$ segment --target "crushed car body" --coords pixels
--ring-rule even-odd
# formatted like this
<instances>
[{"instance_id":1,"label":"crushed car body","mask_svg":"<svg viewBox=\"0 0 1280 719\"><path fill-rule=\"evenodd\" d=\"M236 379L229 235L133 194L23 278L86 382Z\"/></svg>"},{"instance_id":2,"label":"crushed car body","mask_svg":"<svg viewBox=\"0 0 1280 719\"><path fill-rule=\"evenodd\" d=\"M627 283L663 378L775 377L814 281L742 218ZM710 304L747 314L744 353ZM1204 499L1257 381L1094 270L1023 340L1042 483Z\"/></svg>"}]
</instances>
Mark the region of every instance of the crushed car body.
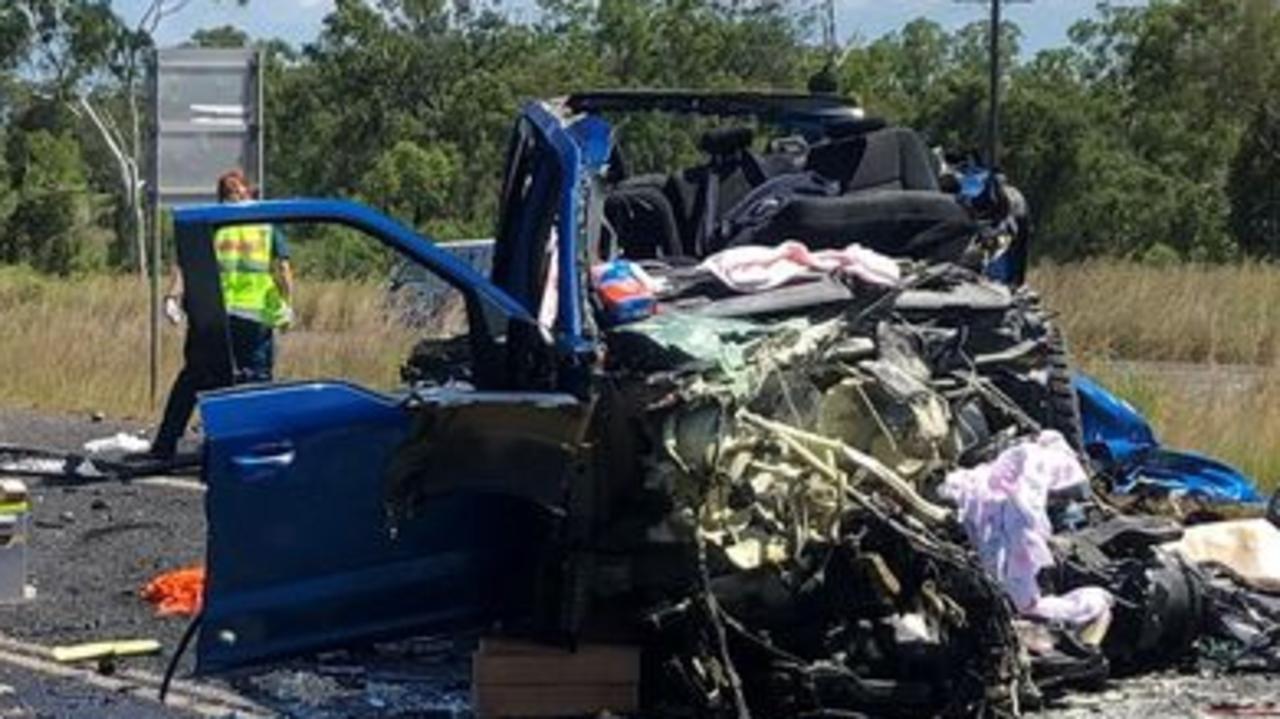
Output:
<instances>
[{"instance_id":1,"label":"crushed car body","mask_svg":"<svg viewBox=\"0 0 1280 719\"><path fill-rule=\"evenodd\" d=\"M1017 285L1027 247L1025 212L992 174L978 192L945 192L918 136L867 117L846 99L831 96L614 91L525 106L508 149L493 269L488 278L391 220L353 203L299 200L181 209L174 213L180 261L192 298L188 360L229 376L229 356L210 240L217 227L241 223L335 222L361 229L419 264L462 294L468 331L458 341L424 341L406 366L404 391L386 395L337 381L240 387L203 395L209 576L197 656L199 672L222 671L359 641L478 629L568 646L598 639L643 647L645 708L660 716L1012 716L1067 687L1095 685L1113 674L1209 656L1267 659L1265 600L1235 599L1231 613L1210 610L1234 589L1264 595L1229 573L1209 573L1174 547L1184 536L1178 521L1122 513L1107 497L1181 472L1216 477L1219 498L1256 501L1251 482L1213 473L1218 465L1165 462L1152 432L1095 384L1072 380L1061 334L1033 291ZM652 111L753 122L706 132L702 164L670 175L630 175L611 117ZM758 153L755 132L774 133Z\"/></svg>"}]
</instances>

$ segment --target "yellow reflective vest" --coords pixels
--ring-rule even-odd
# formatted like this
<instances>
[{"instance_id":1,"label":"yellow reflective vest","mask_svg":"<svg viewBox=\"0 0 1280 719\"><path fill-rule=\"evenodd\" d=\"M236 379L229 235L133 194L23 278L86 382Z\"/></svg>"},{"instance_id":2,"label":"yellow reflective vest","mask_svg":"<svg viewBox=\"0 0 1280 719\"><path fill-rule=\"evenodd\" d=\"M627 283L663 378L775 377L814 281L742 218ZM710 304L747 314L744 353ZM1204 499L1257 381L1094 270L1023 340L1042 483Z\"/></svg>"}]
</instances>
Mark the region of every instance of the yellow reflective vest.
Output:
<instances>
[{"instance_id":1,"label":"yellow reflective vest","mask_svg":"<svg viewBox=\"0 0 1280 719\"><path fill-rule=\"evenodd\" d=\"M272 227L268 225L244 225L223 228L216 233L214 239L216 257L219 265L223 301L228 314L259 322L274 328L282 323L284 303L272 274Z\"/></svg>"}]
</instances>

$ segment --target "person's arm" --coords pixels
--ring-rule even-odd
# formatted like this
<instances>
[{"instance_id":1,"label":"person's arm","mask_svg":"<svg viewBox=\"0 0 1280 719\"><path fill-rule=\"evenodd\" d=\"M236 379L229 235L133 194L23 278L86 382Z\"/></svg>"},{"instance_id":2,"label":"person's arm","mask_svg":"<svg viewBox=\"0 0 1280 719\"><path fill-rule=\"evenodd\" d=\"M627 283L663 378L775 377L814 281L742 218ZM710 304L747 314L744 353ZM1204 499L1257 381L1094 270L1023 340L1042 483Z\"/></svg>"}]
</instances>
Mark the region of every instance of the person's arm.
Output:
<instances>
[{"instance_id":1,"label":"person's arm","mask_svg":"<svg viewBox=\"0 0 1280 719\"><path fill-rule=\"evenodd\" d=\"M168 288L164 296L162 307L164 314L172 324L176 325L180 324L183 318L182 302L183 286L182 274L176 262L170 265Z\"/></svg>"},{"instance_id":2,"label":"person's arm","mask_svg":"<svg viewBox=\"0 0 1280 719\"><path fill-rule=\"evenodd\" d=\"M294 283L290 260L290 252L286 237L280 227L272 227L272 273L277 289L286 304L291 304L294 292Z\"/></svg>"},{"instance_id":3,"label":"person's arm","mask_svg":"<svg viewBox=\"0 0 1280 719\"><path fill-rule=\"evenodd\" d=\"M165 293L165 297L177 299L181 298L183 291L183 285L182 274L177 263L170 264L169 273L168 288Z\"/></svg>"},{"instance_id":4,"label":"person's arm","mask_svg":"<svg viewBox=\"0 0 1280 719\"><path fill-rule=\"evenodd\" d=\"M288 304L292 303L294 284L293 276L290 261L286 258L281 258L273 261L273 277L282 298Z\"/></svg>"}]
</instances>

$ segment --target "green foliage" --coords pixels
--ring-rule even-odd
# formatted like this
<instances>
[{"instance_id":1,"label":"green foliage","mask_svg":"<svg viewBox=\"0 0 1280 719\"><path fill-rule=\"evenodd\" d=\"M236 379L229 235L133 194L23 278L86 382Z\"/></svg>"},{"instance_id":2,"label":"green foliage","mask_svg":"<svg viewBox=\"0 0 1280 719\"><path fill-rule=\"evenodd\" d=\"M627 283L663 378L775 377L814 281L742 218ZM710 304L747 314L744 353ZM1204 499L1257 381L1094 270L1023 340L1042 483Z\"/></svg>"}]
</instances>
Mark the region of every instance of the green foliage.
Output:
<instances>
[{"instance_id":1,"label":"green foliage","mask_svg":"<svg viewBox=\"0 0 1280 719\"><path fill-rule=\"evenodd\" d=\"M86 194L85 170L77 142L67 134L57 135L41 130L23 135L26 154L24 166L20 168L21 190L15 207L10 215L0 248L0 254L7 263L25 263L44 271L64 274L93 267L101 263L91 248L87 228L90 220Z\"/></svg>"},{"instance_id":2,"label":"green foliage","mask_svg":"<svg viewBox=\"0 0 1280 719\"><path fill-rule=\"evenodd\" d=\"M424 148L411 141L403 140L381 155L361 180L361 195L372 205L405 221L415 228L424 228L433 222L439 222L447 216L447 205L457 172L457 161L447 145Z\"/></svg>"},{"instance_id":3,"label":"green foliage","mask_svg":"<svg viewBox=\"0 0 1280 719\"><path fill-rule=\"evenodd\" d=\"M250 38L248 34L235 26L225 25L217 27L198 30L191 35L190 44L201 48L242 48L250 46Z\"/></svg>"},{"instance_id":4,"label":"green foliage","mask_svg":"<svg viewBox=\"0 0 1280 719\"><path fill-rule=\"evenodd\" d=\"M118 16L113 12L110 0L7 0L11 9L0 14L0 53L7 47L25 48L28 52L25 59L51 92L64 93L72 90L101 70L107 69L120 40L128 31ZM29 33L25 41L17 40L22 34L11 25L15 16L27 21Z\"/></svg>"},{"instance_id":5,"label":"green foliage","mask_svg":"<svg viewBox=\"0 0 1280 719\"><path fill-rule=\"evenodd\" d=\"M27 17L21 8L15 3L6 3L0 10L0 69L8 69L20 63L29 50L31 39L31 29Z\"/></svg>"},{"instance_id":6,"label":"green foliage","mask_svg":"<svg viewBox=\"0 0 1280 719\"><path fill-rule=\"evenodd\" d=\"M1162 243L1156 243L1147 248L1141 258L1141 263L1147 266L1157 268L1168 268L1178 264L1183 260L1178 251Z\"/></svg>"},{"instance_id":7,"label":"green foliage","mask_svg":"<svg viewBox=\"0 0 1280 719\"><path fill-rule=\"evenodd\" d=\"M1231 165L1227 191L1231 200L1230 226L1243 251L1250 254L1275 258L1280 256L1280 183L1276 183L1280 175L1280 109L1265 99L1255 111Z\"/></svg>"},{"instance_id":8,"label":"green foliage","mask_svg":"<svg viewBox=\"0 0 1280 719\"><path fill-rule=\"evenodd\" d=\"M266 54L267 187L273 195L356 196L422 230L445 238L487 235L494 227L499 175L513 116L522 103L579 89L616 86L798 89L830 56L816 47L815 4L806 0L539 0L528 21L493 0L336 0L316 39L298 48L278 40L255 41L233 25L199 30L189 43L206 47L258 47ZM1151 262L1232 260L1244 254L1280 257L1280 199L1273 180L1280 171L1280 112L1272 99L1280 86L1280 8L1274 0L1153 0L1141 6L1104 4L1070 30L1070 45L1027 56L1017 49L1022 32L1010 22L1001 27L1004 55L1002 169L1028 197L1036 227L1036 253L1063 260L1106 254ZM127 117L129 87L136 89L151 38L113 15L110 0L15 0L0 6L0 127L5 154L0 166L0 245L4 258L65 272L96 262L88 196L115 197L96 205L124 207L116 165L82 119L69 112L67 100L83 92L116 118ZM982 146L987 108L987 26L980 22L953 30L919 18L895 32L842 48L833 71L842 91L862 98L870 114L919 129L931 144L962 154ZM696 140L707 124L682 118L635 116L617 120L631 172L668 171L700 161ZM364 241L338 231L301 233L295 250L304 273L365 274L385 268Z\"/></svg>"},{"instance_id":9,"label":"green foliage","mask_svg":"<svg viewBox=\"0 0 1280 719\"><path fill-rule=\"evenodd\" d=\"M331 225L305 228L291 239L292 264L298 276L321 279L377 279L386 277L392 266L394 259L387 249L358 231Z\"/></svg>"}]
</instances>

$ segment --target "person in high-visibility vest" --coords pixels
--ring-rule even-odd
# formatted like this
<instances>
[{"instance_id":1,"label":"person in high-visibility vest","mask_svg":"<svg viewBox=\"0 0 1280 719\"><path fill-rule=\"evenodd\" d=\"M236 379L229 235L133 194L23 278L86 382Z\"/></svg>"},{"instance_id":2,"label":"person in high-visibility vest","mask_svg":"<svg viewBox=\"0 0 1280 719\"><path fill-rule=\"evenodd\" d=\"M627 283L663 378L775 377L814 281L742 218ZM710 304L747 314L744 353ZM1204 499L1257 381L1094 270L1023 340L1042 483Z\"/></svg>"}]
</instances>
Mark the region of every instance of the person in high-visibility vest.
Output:
<instances>
[{"instance_id":1,"label":"person in high-visibility vest","mask_svg":"<svg viewBox=\"0 0 1280 719\"><path fill-rule=\"evenodd\" d=\"M294 285L287 244L282 233L272 225L242 225L220 228L213 237L231 348L235 383L270 382L273 376L275 330L288 328L293 322L292 302ZM176 379L167 400L163 419L146 457L157 460L172 459L195 406L197 392L216 388L203 385L194 373L185 366ZM217 182L219 202L239 202L253 199L253 191L243 174L238 170L225 173ZM164 312L171 322L178 324L183 319L181 274L174 265L164 302Z\"/></svg>"}]
</instances>

